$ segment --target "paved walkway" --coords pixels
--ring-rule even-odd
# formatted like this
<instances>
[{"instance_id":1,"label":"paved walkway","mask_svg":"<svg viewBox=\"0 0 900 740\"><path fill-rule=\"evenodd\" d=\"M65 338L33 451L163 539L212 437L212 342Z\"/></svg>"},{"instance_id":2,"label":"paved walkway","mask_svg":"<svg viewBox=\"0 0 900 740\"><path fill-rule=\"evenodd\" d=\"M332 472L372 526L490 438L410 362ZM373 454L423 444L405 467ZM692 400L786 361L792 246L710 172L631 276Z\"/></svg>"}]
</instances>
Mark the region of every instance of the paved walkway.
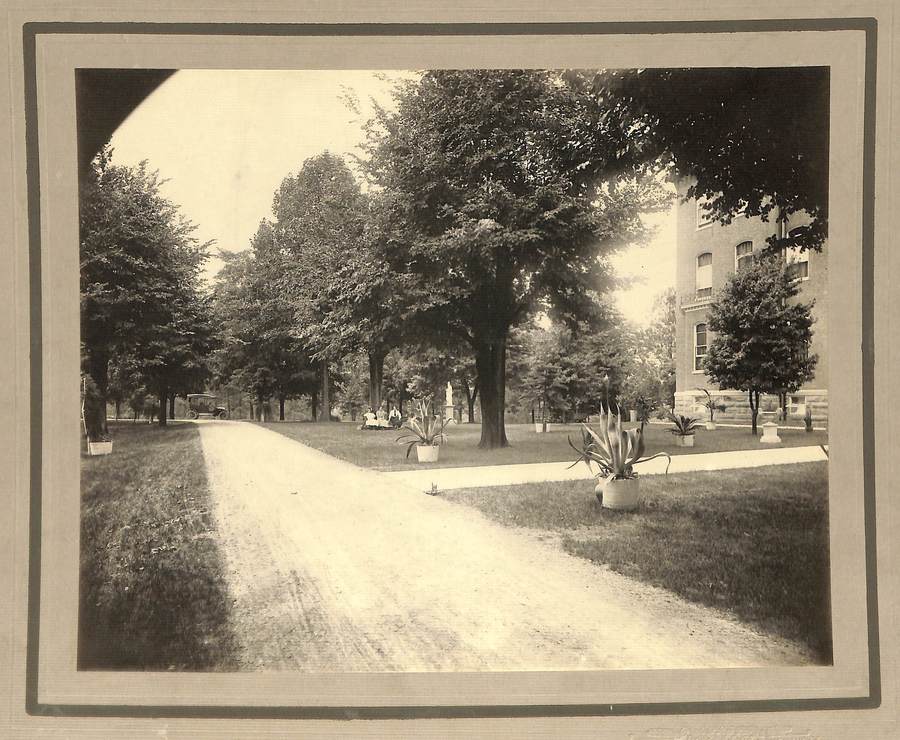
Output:
<instances>
[{"instance_id":1,"label":"paved walkway","mask_svg":"<svg viewBox=\"0 0 900 740\"><path fill-rule=\"evenodd\" d=\"M592 474L583 463L571 468L569 462L542 463L410 470L384 473L388 478L422 490L429 490L433 483L440 490L522 484L536 482L591 479ZM827 456L819 446L809 446L691 454L673 455L669 472L674 473L756 467L827 460ZM665 473L667 461L664 457L636 465L636 470L644 476Z\"/></svg>"},{"instance_id":2,"label":"paved walkway","mask_svg":"<svg viewBox=\"0 0 900 740\"><path fill-rule=\"evenodd\" d=\"M490 522L476 511L389 481L380 474L343 462L265 428L239 422L217 421L199 425L231 603L231 618L239 646L239 660L244 669L310 671L449 671L685 668L796 665L809 662L809 656L798 646L773 636L765 636L721 614L566 554L556 546L529 534Z\"/></svg>"}]
</instances>

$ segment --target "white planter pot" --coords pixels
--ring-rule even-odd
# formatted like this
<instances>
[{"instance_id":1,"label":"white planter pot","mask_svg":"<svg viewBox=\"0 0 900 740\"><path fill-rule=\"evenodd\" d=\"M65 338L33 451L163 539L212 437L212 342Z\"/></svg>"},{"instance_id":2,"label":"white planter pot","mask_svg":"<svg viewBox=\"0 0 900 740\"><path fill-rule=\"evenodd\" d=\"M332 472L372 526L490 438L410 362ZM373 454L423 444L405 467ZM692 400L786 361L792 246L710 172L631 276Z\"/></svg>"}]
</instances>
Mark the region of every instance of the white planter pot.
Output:
<instances>
[{"instance_id":1,"label":"white planter pot","mask_svg":"<svg viewBox=\"0 0 900 740\"><path fill-rule=\"evenodd\" d=\"M676 442L677 446L686 447L694 447L695 434L692 434L684 436L676 435Z\"/></svg>"},{"instance_id":2,"label":"white planter pot","mask_svg":"<svg viewBox=\"0 0 900 740\"><path fill-rule=\"evenodd\" d=\"M629 409L629 418L630 422L637 422L637 412L635 409L631 409L630 411Z\"/></svg>"},{"instance_id":3,"label":"white planter pot","mask_svg":"<svg viewBox=\"0 0 900 740\"><path fill-rule=\"evenodd\" d=\"M113 445L112 441L100 441L94 442L88 441L88 447L89 455L94 456L111 454Z\"/></svg>"},{"instance_id":4,"label":"white planter pot","mask_svg":"<svg viewBox=\"0 0 900 740\"><path fill-rule=\"evenodd\" d=\"M437 462L439 457L439 451L440 447L437 445L417 445L416 449L418 461L422 463L427 462Z\"/></svg>"},{"instance_id":5,"label":"white planter pot","mask_svg":"<svg viewBox=\"0 0 900 740\"><path fill-rule=\"evenodd\" d=\"M602 482L597 485L595 491L604 508L608 508L616 510L632 510L638 508L640 501L640 481L638 477L627 479L615 479L606 483Z\"/></svg>"},{"instance_id":6,"label":"white planter pot","mask_svg":"<svg viewBox=\"0 0 900 740\"><path fill-rule=\"evenodd\" d=\"M543 422L535 422L534 427L535 425L535 432L540 434L544 432L543 426ZM548 431L549 429L549 423L548 426Z\"/></svg>"},{"instance_id":7,"label":"white planter pot","mask_svg":"<svg viewBox=\"0 0 900 740\"><path fill-rule=\"evenodd\" d=\"M705 428L710 431L714 431L716 428L716 423L713 421L706 421L705 424Z\"/></svg>"}]
</instances>

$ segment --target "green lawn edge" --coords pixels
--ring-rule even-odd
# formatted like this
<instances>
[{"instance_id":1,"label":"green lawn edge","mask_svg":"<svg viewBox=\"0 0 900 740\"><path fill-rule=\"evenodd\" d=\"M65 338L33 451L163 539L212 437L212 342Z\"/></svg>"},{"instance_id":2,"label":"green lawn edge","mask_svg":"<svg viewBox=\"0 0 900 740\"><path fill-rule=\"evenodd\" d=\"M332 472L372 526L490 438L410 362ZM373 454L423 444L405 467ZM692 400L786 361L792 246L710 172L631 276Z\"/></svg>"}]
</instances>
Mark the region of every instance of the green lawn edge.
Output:
<instances>
[{"instance_id":1,"label":"green lawn edge","mask_svg":"<svg viewBox=\"0 0 900 740\"><path fill-rule=\"evenodd\" d=\"M78 670L230 670L236 667L236 642L229 625L230 604L221 555L216 540L211 501L198 428L190 423L165 427L126 423L109 425L115 448L110 456L82 458L81 485L81 541Z\"/></svg>"}]
</instances>

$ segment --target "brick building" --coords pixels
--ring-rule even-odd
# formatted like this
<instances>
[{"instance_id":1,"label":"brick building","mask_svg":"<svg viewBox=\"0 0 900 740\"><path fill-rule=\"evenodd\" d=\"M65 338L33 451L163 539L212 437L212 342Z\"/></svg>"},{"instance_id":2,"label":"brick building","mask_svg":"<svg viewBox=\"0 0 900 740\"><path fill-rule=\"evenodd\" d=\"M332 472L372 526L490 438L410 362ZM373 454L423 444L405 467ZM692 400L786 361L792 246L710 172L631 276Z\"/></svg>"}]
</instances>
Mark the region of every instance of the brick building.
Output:
<instances>
[{"instance_id":1,"label":"brick building","mask_svg":"<svg viewBox=\"0 0 900 740\"><path fill-rule=\"evenodd\" d=\"M717 414L717 420L749 423L750 412L746 392L722 390L702 371L702 362L712 336L706 325L708 307L728 276L755 252L761 249L777 227L774 221L766 222L757 217L749 218L738 215L726 226L710 220L696 200L683 201L679 198L677 209L676 278L677 305L676 312L676 381L675 412L698 416L707 412L697 404L706 397L699 389L706 388L728 408ZM826 244L821 252L786 253L801 284L799 299L805 301L816 300L812 312L815 320L810 352L818 354L815 377L789 398L789 423L800 423L808 406L815 422L826 422L828 409L827 274ZM777 406L777 397L762 397L761 410ZM686 192L689 183L683 181L677 184L680 197ZM786 228L803 224L799 215L793 218Z\"/></svg>"}]
</instances>

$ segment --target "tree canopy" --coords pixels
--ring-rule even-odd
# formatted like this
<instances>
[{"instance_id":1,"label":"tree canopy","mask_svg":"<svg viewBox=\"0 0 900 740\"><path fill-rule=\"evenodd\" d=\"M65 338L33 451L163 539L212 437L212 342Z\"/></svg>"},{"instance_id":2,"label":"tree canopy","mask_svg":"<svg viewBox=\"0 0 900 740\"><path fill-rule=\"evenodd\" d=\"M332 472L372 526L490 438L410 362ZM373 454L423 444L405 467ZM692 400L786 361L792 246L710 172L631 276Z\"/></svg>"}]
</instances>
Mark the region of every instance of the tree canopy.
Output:
<instances>
[{"instance_id":1,"label":"tree canopy","mask_svg":"<svg viewBox=\"0 0 900 740\"><path fill-rule=\"evenodd\" d=\"M786 263L776 255L756 259L751 267L733 273L709 309L707 325L713 334L704 364L705 371L721 388L747 391L752 417L752 430L755 434L760 393L781 394L798 390L803 383L812 378L818 356L809 353L808 346L812 336L812 304L796 300L800 285L792 278Z\"/></svg>"},{"instance_id":2,"label":"tree canopy","mask_svg":"<svg viewBox=\"0 0 900 740\"><path fill-rule=\"evenodd\" d=\"M403 286L408 306L437 331L449 331L469 343L475 355L482 412L482 447L495 447L507 444L504 425L506 343L509 331L539 307L549 307L561 318L575 322L600 292L612 285L611 271L604 257L616 248L646 235L640 213L664 206L669 198L656 181L637 178L626 135L581 89L568 84L561 74L536 70L430 71L398 88L395 112L382 111L369 129L367 172L382 194L394 227L379 243L381 256Z\"/></svg>"},{"instance_id":3,"label":"tree canopy","mask_svg":"<svg viewBox=\"0 0 900 740\"><path fill-rule=\"evenodd\" d=\"M313 393L316 389L316 369L304 342L297 335L293 306L283 299L278 287L283 260L275 245L272 224L263 220L251 241L249 251L221 254L225 264L218 274L214 293L216 314L222 329L222 347L217 356L217 374L220 382L235 381L256 400L260 409L264 400L274 396L279 399L279 417L284 419L284 400Z\"/></svg>"},{"instance_id":4,"label":"tree canopy","mask_svg":"<svg viewBox=\"0 0 900 740\"><path fill-rule=\"evenodd\" d=\"M769 240L772 249L791 247L820 250L828 233L829 71L827 67L737 68L645 69L583 73L596 93L599 108L617 110L615 118L627 127L647 162L655 161L692 181L687 191L688 198L703 198L712 217L727 224L738 214L783 220L804 211L811 220Z\"/></svg>"},{"instance_id":5,"label":"tree canopy","mask_svg":"<svg viewBox=\"0 0 900 740\"><path fill-rule=\"evenodd\" d=\"M162 408L172 387L180 390L203 381L213 336L208 323L208 307L198 278L209 244L201 244L193 235L196 227L179 212L178 208L161 194L159 173L150 170L145 161L134 167L113 164L111 148L105 147L94 160L80 188L81 338L85 371L93 378L101 398L107 399L109 367L113 355L128 355L128 364L161 398ZM160 423L165 423L165 412L160 410Z\"/></svg>"}]
</instances>

